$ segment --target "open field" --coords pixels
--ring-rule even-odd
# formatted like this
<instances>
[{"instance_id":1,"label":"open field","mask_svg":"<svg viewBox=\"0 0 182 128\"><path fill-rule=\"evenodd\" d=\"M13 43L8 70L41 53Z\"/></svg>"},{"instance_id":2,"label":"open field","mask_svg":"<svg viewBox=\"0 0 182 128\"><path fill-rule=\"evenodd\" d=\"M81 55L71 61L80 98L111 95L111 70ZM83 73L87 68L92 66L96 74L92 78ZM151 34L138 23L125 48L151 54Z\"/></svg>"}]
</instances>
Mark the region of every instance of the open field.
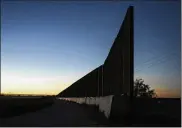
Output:
<instances>
[{"instance_id":1,"label":"open field","mask_svg":"<svg viewBox=\"0 0 182 128\"><path fill-rule=\"evenodd\" d=\"M5 126L3 127L10 126L18 126L16 127L25 126L35 126L39 127L48 126L107 126L107 120L104 115L104 114L99 112L97 107L94 106L80 105L76 103L62 100L58 100L54 99L54 103L52 104L46 104L49 103L53 103L48 101L51 99L45 99L45 102L41 99L38 100L43 103L38 103L38 101L34 102L34 105L36 109L30 111L30 109L26 109L26 108L23 110L27 110L28 111L20 114L22 115L16 116L9 116L5 118L4 117L0 119L0 126ZM25 101L24 103L25 107L32 108L29 106L32 106L31 103L25 104ZM23 108L23 104L21 104L22 108ZM41 108L41 110L39 106L43 107ZM12 109L16 110L13 108L12 108ZM19 100L20 101L23 99Z\"/></svg>"},{"instance_id":2,"label":"open field","mask_svg":"<svg viewBox=\"0 0 182 128\"><path fill-rule=\"evenodd\" d=\"M104 116L104 113L100 112L98 107L91 105L79 104L69 101L59 100L54 97L37 97L39 96L33 97L11 97L5 96L7 97L0 97L0 126L59 126L118 126L176 126L181 126L181 99L146 99L138 98L133 101L132 112L130 115L124 118L120 118L120 116L114 114L120 113L112 110L112 114L109 120ZM122 106L122 103L116 101L112 105L112 109L119 108L118 106Z\"/></svg>"},{"instance_id":3,"label":"open field","mask_svg":"<svg viewBox=\"0 0 182 128\"><path fill-rule=\"evenodd\" d=\"M33 112L43 108L49 106L53 104L54 97L44 96L46 97L34 96L0 96L0 118L7 118L9 117L21 115L21 114L29 112Z\"/></svg>"},{"instance_id":4,"label":"open field","mask_svg":"<svg viewBox=\"0 0 182 128\"><path fill-rule=\"evenodd\" d=\"M118 111L112 112L113 115L111 115L111 126L119 126L123 125L122 122L126 125L124 126L143 126L147 127L154 126L165 126L163 127L171 126L169 127L177 126L181 126L181 99L179 98L156 98L150 99L140 98L136 98L134 99L133 100L132 107L132 111L129 116L125 117L125 119L122 119L116 115L115 114L119 113ZM113 109L117 107L123 105L118 102L112 104Z\"/></svg>"},{"instance_id":5,"label":"open field","mask_svg":"<svg viewBox=\"0 0 182 128\"><path fill-rule=\"evenodd\" d=\"M134 116L133 121L134 121L133 124L135 126L148 126L146 125L153 126L174 126L181 126L181 99L179 98L160 98L158 99L149 99L151 100L143 99L135 99L137 100L133 103L136 104L132 107L136 108L134 110L134 114L139 116Z\"/></svg>"}]
</instances>

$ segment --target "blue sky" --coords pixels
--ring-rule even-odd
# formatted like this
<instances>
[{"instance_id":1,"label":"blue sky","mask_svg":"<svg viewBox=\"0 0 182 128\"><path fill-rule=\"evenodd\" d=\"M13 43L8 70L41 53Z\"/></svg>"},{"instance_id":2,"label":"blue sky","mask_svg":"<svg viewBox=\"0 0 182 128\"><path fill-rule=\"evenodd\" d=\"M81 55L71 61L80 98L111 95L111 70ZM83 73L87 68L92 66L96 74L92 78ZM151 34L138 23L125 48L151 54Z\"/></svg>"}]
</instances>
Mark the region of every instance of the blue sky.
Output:
<instances>
[{"instance_id":1,"label":"blue sky","mask_svg":"<svg viewBox=\"0 0 182 128\"><path fill-rule=\"evenodd\" d=\"M171 89L179 91L174 93L179 94L181 74L180 73L181 57L180 22L180 1L160 2L123 2L119 1L111 2L98 1L92 2L72 2L45 1L40 2L22 1L6 1L2 2L1 43L1 66L2 76L5 80L2 84L2 91L10 92L22 89L40 93L39 91L46 87L53 92L58 92L92 70L96 67L103 63L118 32L125 15L127 9L129 5L134 5L135 12L134 16L135 54L135 77L140 77L144 78L145 82L155 88L163 88L167 90ZM22 83L22 79L27 79L28 82L30 77L33 79L41 78L38 81L43 84L47 78L51 78L48 84L39 87L33 82L27 86ZM9 77L16 79L21 78L19 83L12 85L13 81L8 83ZM15 84L18 81L14 80Z\"/></svg>"}]
</instances>

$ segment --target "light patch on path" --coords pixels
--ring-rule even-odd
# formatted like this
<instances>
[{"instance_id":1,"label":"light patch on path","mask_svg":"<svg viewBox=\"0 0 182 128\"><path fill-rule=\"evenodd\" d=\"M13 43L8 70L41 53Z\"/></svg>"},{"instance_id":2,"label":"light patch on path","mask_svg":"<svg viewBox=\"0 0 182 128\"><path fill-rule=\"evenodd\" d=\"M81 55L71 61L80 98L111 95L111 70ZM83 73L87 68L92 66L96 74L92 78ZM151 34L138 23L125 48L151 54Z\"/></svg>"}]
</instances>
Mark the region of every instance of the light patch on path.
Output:
<instances>
[{"instance_id":1,"label":"light patch on path","mask_svg":"<svg viewBox=\"0 0 182 128\"><path fill-rule=\"evenodd\" d=\"M111 110L112 101L113 97L113 95L109 95L111 96L99 97L91 97L75 98L76 97L68 98L59 98L57 99L72 101L77 103L82 104L94 105L99 106L99 110L102 112L104 112L104 115L108 118L109 118Z\"/></svg>"}]
</instances>

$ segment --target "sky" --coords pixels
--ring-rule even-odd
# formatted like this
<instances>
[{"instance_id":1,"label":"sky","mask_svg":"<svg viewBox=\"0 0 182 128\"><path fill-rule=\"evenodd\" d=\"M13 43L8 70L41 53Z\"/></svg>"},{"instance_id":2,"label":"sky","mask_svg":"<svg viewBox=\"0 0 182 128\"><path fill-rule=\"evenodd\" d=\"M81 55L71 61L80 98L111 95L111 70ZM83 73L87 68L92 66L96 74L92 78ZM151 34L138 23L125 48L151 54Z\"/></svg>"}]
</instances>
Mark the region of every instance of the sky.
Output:
<instances>
[{"instance_id":1,"label":"sky","mask_svg":"<svg viewBox=\"0 0 182 128\"><path fill-rule=\"evenodd\" d=\"M155 89L159 97L179 97L181 92L181 41L180 37L181 15L181 6L180 1L153 1L143 2L145 1L135 2L109 1L79 2L73 1L69 2L63 1L16 1L10 0L8 1L2 1L1 10L1 92L6 93L43 94L57 94L70 85L78 79L97 67L103 63L115 39L125 15L127 9L129 5L134 5L134 66L135 70L134 74L135 78L143 78L145 82Z\"/></svg>"}]
</instances>

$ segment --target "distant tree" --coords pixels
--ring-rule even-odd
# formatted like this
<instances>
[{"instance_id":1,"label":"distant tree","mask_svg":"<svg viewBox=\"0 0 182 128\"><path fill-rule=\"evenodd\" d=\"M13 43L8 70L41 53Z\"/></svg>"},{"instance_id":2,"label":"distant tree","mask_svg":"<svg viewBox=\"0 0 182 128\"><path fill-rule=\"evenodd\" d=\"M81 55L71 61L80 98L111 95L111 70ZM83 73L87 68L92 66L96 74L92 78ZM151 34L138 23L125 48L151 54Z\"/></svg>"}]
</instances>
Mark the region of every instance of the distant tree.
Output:
<instances>
[{"instance_id":1,"label":"distant tree","mask_svg":"<svg viewBox=\"0 0 182 128\"><path fill-rule=\"evenodd\" d=\"M134 96L137 97L143 97L152 98L157 97L156 93L154 89L150 89L150 86L146 84L144 84L144 80L142 79L136 79L134 83Z\"/></svg>"}]
</instances>

